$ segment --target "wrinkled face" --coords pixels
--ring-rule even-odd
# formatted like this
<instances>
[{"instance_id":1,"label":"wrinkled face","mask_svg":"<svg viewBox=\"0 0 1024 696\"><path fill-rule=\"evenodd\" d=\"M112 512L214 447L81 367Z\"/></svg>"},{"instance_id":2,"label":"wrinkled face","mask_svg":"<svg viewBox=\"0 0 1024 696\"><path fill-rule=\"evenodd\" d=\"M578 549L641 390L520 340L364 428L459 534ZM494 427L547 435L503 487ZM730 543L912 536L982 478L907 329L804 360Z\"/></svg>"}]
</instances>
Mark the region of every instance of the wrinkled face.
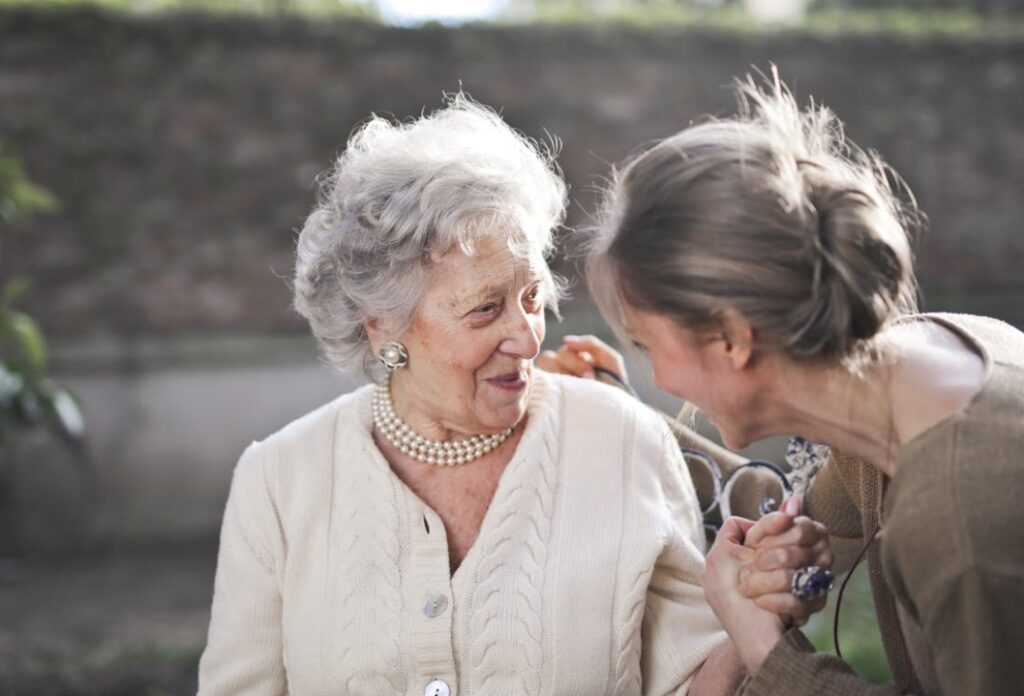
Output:
<instances>
[{"instance_id":1,"label":"wrinkled face","mask_svg":"<svg viewBox=\"0 0 1024 696\"><path fill-rule=\"evenodd\" d=\"M527 258L516 257L503 240L488 240L478 245L472 257L455 248L434 260L428 272L428 286L408 331L400 338L409 352L409 364L392 375L392 392L397 411L416 429L418 423L462 434L493 432L517 425L525 415L533 377L532 366L545 333L543 281L548 277L547 266L539 253Z\"/></svg>"},{"instance_id":2,"label":"wrinkled face","mask_svg":"<svg viewBox=\"0 0 1024 696\"><path fill-rule=\"evenodd\" d=\"M662 315L626 306L624 310L626 332L636 347L650 357L656 385L667 392L694 404L719 431L727 446L738 449L749 444L746 419L750 402L749 394L754 384L746 374L733 368L726 351L723 335L710 332L699 332L679 326L676 322Z\"/></svg>"}]
</instances>

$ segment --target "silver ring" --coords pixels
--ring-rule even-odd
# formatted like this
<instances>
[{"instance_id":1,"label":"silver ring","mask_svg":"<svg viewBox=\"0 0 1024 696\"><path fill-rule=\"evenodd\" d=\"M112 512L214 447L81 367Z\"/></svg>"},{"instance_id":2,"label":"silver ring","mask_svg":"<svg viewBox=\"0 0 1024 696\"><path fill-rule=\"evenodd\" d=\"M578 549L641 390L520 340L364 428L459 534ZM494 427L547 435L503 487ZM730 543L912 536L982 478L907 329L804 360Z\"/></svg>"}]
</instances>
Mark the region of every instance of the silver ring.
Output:
<instances>
[{"instance_id":1,"label":"silver ring","mask_svg":"<svg viewBox=\"0 0 1024 696\"><path fill-rule=\"evenodd\" d=\"M817 565L813 565L801 568L794 573L791 584L791 593L802 602L809 602L828 594L834 584L834 576L832 572Z\"/></svg>"}]
</instances>

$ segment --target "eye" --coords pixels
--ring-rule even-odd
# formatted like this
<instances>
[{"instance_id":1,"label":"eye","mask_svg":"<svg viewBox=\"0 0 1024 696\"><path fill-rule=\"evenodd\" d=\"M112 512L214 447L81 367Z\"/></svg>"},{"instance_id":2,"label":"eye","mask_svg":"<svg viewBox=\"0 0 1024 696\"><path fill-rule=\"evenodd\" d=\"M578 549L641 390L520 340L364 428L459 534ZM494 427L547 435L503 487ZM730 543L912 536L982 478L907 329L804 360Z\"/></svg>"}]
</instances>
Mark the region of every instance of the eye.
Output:
<instances>
[{"instance_id":1,"label":"eye","mask_svg":"<svg viewBox=\"0 0 1024 696\"><path fill-rule=\"evenodd\" d=\"M638 341L634 339L634 340L630 341L635 349L641 352L647 352L647 346Z\"/></svg>"},{"instance_id":2,"label":"eye","mask_svg":"<svg viewBox=\"0 0 1024 696\"><path fill-rule=\"evenodd\" d=\"M541 307L541 290L540 286L535 286L527 292L523 299L523 305L528 311L533 312L538 311Z\"/></svg>"},{"instance_id":3,"label":"eye","mask_svg":"<svg viewBox=\"0 0 1024 696\"><path fill-rule=\"evenodd\" d=\"M473 311L477 314L487 314L494 313L498 308L498 304L493 302L484 305Z\"/></svg>"}]
</instances>

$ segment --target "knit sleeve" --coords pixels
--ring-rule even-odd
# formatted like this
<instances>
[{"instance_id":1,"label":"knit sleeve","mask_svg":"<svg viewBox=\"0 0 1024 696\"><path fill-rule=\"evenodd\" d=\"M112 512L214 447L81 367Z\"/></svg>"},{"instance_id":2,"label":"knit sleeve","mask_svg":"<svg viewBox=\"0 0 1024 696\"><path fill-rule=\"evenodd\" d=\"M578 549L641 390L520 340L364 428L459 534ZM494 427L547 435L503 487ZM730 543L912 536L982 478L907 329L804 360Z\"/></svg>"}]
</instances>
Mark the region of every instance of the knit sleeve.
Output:
<instances>
[{"instance_id":1,"label":"knit sleeve","mask_svg":"<svg viewBox=\"0 0 1024 696\"><path fill-rule=\"evenodd\" d=\"M814 478L803 502L803 511L810 517L822 523L827 528L834 558L833 569L838 575L849 570L864 544L864 534L861 514L843 479L843 465L854 460L846 458L834 450L827 462Z\"/></svg>"},{"instance_id":2,"label":"knit sleeve","mask_svg":"<svg viewBox=\"0 0 1024 696\"><path fill-rule=\"evenodd\" d=\"M641 655L642 693L646 695L686 694L695 673L715 647L728 639L706 601L699 578L705 564L702 553L704 535L694 490L681 454L673 441L665 445L662 471L663 489L668 509L665 544L653 570L648 587L644 617L641 629L642 642Z\"/></svg>"},{"instance_id":3,"label":"knit sleeve","mask_svg":"<svg viewBox=\"0 0 1024 696\"><path fill-rule=\"evenodd\" d=\"M768 655L757 673L746 682L741 692L742 696L815 696L896 696L900 693L894 687L873 684L863 679L844 661L834 656L816 652L812 643L797 629L790 629Z\"/></svg>"},{"instance_id":4,"label":"knit sleeve","mask_svg":"<svg viewBox=\"0 0 1024 696\"><path fill-rule=\"evenodd\" d=\"M222 525L208 641L199 665L199 696L280 696L288 692L282 655L281 596L277 573L282 545L280 527L264 468L266 455L262 446L254 443L243 454L235 470Z\"/></svg>"}]
</instances>

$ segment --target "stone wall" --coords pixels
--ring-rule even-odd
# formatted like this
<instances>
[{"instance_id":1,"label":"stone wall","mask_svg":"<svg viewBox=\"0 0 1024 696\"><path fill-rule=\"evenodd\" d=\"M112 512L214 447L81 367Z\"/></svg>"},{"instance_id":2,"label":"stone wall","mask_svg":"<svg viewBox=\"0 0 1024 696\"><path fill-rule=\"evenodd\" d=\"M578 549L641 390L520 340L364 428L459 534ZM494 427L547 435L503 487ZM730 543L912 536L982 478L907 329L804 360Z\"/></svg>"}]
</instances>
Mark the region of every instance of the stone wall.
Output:
<instances>
[{"instance_id":1,"label":"stone wall","mask_svg":"<svg viewBox=\"0 0 1024 696\"><path fill-rule=\"evenodd\" d=\"M670 133L706 113L729 113L733 98L726 87L733 76L774 61L799 94L812 95L838 111L859 143L880 150L911 184L933 225L920 247L920 268L929 306L976 306L1024 325L1022 297L1024 251L1024 45L942 41L900 42L890 38L723 34L690 30L643 32L626 28L533 28L395 29L366 24L197 17L137 18L97 12L0 11L0 135L24 160L29 173L64 201L63 213L37 222L4 242L0 273L29 268L38 285L29 304L51 334L62 337L219 332L294 332L302 327L288 309L287 278L294 235L313 199L312 179L330 164L354 125L373 111L407 117L440 103L442 91L464 88L530 135L556 134L565 143L561 159L575 199L570 223L581 223L608 164L642 142Z\"/></svg>"},{"instance_id":2,"label":"stone wall","mask_svg":"<svg viewBox=\"0 0 1024 696\"><path fill-rule=\"evenodd\" d=\"M817 37L799 33L739 34L666 28L656 31L607 27L491 27L400 29L360 23L192 16L130 17L89 10L48 11L2 8L0 12L0 138L22 159L30 176L62 200L63 210L15 230L1 241L0 278L27 271L36 283L26 303L53 339L58 370L85 398L103 483L102 538L202 533L215 528L234 457L241 446L352 383L325 380L289 302L288 282L295 232L314 199L313 180L340 150L353 126L373 111L407 118L440 103L442 93L462 87L532 137L556 134L564 143L560 160L573 191L570 225L584 224L607 166L645 141L669 134L704 114L732 111L731 77L774 62L799 95L813 95L839 112L856 141L881 151L909 182L932 223L918 250L926 307L984 312L1024 326L1024 115L1024 44L859 36ZM582 297L566 309L571 330L596 326L593 312ZM560 261L561 270L575 274L573 262Z\"/></svg>"}]
</instances>

